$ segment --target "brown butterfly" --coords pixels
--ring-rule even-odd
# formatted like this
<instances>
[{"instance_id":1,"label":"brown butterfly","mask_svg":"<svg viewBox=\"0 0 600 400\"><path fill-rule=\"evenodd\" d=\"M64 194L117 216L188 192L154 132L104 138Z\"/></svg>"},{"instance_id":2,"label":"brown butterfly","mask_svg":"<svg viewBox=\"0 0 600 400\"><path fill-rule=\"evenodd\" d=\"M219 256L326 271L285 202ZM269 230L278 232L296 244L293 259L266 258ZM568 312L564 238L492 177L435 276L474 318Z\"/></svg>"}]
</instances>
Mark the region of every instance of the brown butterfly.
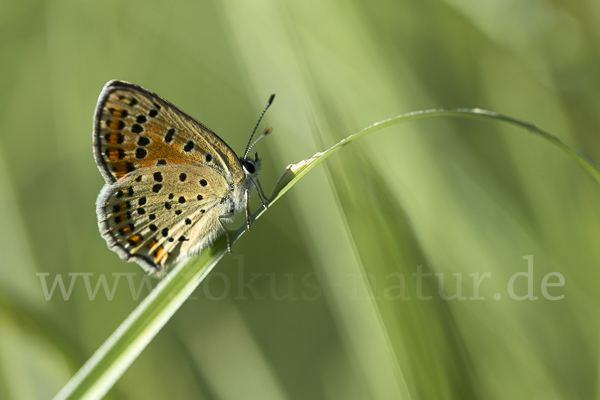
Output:
<instances>
[{"instance_id":1,"label":"brown butterfly","mask_svg":"<svg viewBox=\"0 0 600 400\"><path fill-rule=\"evenodd\" d=\"M229 252L231 248L225 223L229 222L245 208L249 228L249 196L255 188L262 204L266 208L258 179L261 164L257 154L254 159L246 157L255 143L271 131L269 127L253 144L252 138L264 114L274 99L274 93L269 99L250 138L243 157L239 157L222 139L204 125L169 102L152 92L128 82L113 80L105 85L99 97L95 113L93 133L94 154L97 165L106 182L97 199L96 207L100 231L110 247L124 260L137 262L147 271L160 274L168 264L180 261L188 256L199 252L225 232Z\"/></svg>"}]
</instances>

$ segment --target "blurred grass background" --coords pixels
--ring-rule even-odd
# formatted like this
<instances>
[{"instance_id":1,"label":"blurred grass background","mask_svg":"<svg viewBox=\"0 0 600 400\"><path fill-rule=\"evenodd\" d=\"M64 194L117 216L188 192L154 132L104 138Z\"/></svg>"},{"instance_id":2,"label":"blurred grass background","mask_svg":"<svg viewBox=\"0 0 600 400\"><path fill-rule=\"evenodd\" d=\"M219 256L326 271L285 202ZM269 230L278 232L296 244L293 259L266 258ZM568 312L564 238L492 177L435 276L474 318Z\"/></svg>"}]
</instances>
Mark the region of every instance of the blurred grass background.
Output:
<instances>
[{"instance_id":1,"label":"blurred grass background","mask_svg":"<svg viewBox=\"0 0 600 400\"><path fill-rule=\"evenodd\" d=\"M132 81L158 93L207 124L240 153L270 92L278 95L265 121L275 132L256 147L263 160L262 184L269 192L286 165L307 158L371 123L409 111L432 108L481 107L535 123L598 160L600 156L600 4L596 1L447 0L413 1L127 1L24 1L0 2L0 254L0 399L45 399L54 395L144 297L133 300L125 275L109 301L102 288L92 301L84 284L85 273L94 289L102 273L112 289L116 274L130 273L136 289L144 280L139 266L122 262L106 246L97 229L94 202L103 182L92 157L91 130L94 106L103 84L112 78ZM486 122L446 119L410 122L378 132L344 149L310 174L259 220L217 267L213 275L179 311L109 393L108 399L598 399L598 293L600 250L600 188L575 162L546 142L510 127ZM515 301L506 290L512 274L527 271L527 255L534 255L534 300ZM423 273L443 274L446 295L454 294L460 278L464 300L444 300L438 293L439 276L423 278L423 293L433 299L418 300L416 273L420 265ZM69 301L56 292L46 301L40 272L51 286L57 275L68 285L77 273ZM564 275L565 285L548 291L564 299L552 302L541 295L541 279L552 271ZM485 275L479 295L486 300L474 300L472 274ZM527 292L526 278L518 278L515 291L520 296ZM401 276L405 281L405 298L400 295Z\"/></svg>"}]
</instances>

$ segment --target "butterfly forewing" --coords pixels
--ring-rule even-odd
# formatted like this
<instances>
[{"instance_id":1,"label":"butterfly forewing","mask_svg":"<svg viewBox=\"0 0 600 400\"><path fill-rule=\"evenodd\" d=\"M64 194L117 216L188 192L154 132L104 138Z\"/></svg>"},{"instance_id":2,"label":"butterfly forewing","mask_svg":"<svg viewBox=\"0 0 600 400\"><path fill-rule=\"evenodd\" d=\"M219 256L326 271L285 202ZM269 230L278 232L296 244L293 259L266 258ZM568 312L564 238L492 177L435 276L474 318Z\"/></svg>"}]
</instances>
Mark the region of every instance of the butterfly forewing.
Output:
<instances>
[{"instance_id":1,"label":"butterfly forewing","mask_svg":"<svg viewBox=\"0 0 600 400\"><path fill-rule=\"evenodd\" d=\"M192 250L201 250L202 241L213 237L218 231L218 221L214 211L229 189L228 183L217 171L209 167L193 167L178 165L144 167L129 174L114 184L105 186L97 201L100 231L110 245L125 260L133 259L152 272L160 272L164 265L176 261L180 254L184 254Z\"/></svg>"},{"instance_id":2,"label":"butterfly forewing","mask_svg":"<svg viewBox=\"0 0 600 400\"><path fill-rule=\"evenodd\" d=\"M233 151L227 144L208 128L172 104L153 93L133 84L119 81L111 81L104 87L98 102L94 125L94 149L97 163L108 184L118 181L134 171L147 167L170 164L177 165L206 165L218 171L227 181L237 183L245 177L238 159Z\"/></svg>"}]
</instances>

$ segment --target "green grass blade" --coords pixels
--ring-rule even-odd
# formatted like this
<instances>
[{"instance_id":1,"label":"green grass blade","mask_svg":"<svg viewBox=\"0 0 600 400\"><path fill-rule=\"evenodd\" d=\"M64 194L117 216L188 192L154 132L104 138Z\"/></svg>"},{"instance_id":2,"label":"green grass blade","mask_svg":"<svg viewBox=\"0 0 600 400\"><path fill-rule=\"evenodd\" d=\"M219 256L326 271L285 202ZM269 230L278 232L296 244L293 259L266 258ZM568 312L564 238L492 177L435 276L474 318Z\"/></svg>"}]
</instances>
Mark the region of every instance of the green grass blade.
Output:
<instances>
[{"instance_id":1,"label":"green grass blade","mask_svg":"<svg viewBox=\"0 0 600 400\"><path fill-rule=\"evenodd\" d=\"M226 251L225 240L219 240L210 248L203 252L199 256L178 265L168 274L85 364L57 395L54 399L93 399L100 398L106 393L176 311L191 294L223 256Z\"/></svg>"},{"instance_id":2,"label":"green grass blade","mask_svg":"<svg viewBox=\"0 0 600 400\"><path fill-rule=\"evenodd\" d=\"M196 257L181 263L172 270L96 352L57 395L54 399L94 399L102 397L125 371L224 255L226 251L226 241L222 238ZM557 146L572 157L600 183L600 168L596 162L587 155L572 148L553 135L529 123L488 111L477 109L457 109L455 110L430 110L411 113L394 117L374 124L341 141L325 152L318 153L310 159L288 166L276 186L267 205L272 205L312 169L344 146L368 134L386 127L411 120L438 117L464 117L482 119L508 123L524 129L540 136ZM244 232L246 228L244 223L231 238L233 244ZM251 216L251 221L258 219L266 210L261 208Z\"/></svg>"},{"instance_id":3,"label":"green grass blade","mask_svg":"<svg viewBox=\"0 0 600 400\"><path fill-rule=\"evenodd\" d=\"M288 190L300 179L321 162L346 145L373 132L402 122L419 119L439 117L464 117L505 122L527 130L531 133L537 134L558 147L572 157L600 183L600 167L596 161L584 153L572 148L553 135L530 123L522 121L490 111L479 109L467 109L441 110L427 110L414 112L397 116L374 124L344 139L326 151L315 154L312 158L288 166L286 171L280 179L274 191L277 195L276 200Z\"/></svg>"}]
</instances>

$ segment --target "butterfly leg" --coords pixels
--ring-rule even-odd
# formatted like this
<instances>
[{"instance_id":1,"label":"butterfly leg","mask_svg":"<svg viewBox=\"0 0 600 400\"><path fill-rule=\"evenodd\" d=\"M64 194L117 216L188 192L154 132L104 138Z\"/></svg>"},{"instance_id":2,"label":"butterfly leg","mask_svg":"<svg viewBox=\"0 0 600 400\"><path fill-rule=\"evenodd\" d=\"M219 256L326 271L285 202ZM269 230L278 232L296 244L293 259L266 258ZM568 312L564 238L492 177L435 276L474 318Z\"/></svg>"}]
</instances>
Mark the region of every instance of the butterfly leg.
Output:
<instances>
[{"instance_id":1,"label":"butterfly leg","mask_svg":"<svg viewBox=\"0 0 600 400\"><path fill-rule=\"evenodd\" d=\"M229 215L225 215L217 217L220 224L225 234L227 244L227 248L229 253L232 254L230 238L229 237L228 231L226 228L224 223L221 218L229 217L227 216Z\"/></svg>"},{"instance_id":2,"label":"butterfly leg","mask_svg":"<svg viewBox=\"0 0 600 400\"><path fill-rule=\"evenodd\" d=\"M262 197L266 200L270 199L265 195L261 185L260 181L257 176L257 183L261 193Z\"/></svg>"},{"instance_id":3,"label":"butterfly leg","mask_svg":"<svg viewBox=\"0 0 600 400\"><path fill-rule=\"evenodd\" d=\"M249 191L250 190L246 189L245 194L246 206L245 204L246 214L246 219L248 231L252 230L251 229L250 220L249 198Z\"/></svg>"},{"instance_id":4,"label":"butterfly leg","mask_svg":"<svg viewBox=\"0 0 600 400\"><path fill-rule=\"evenodd\" d=\"M263 193L262 188L260 185L260 181L257 186L257 183L253 180L255 179L251 179L252 183L253 183L260 201L265 210L267 209L267 206L264 201L263 198L266 199L266 196L264 196L264 191ZM260 192L259 190L260 187ZM262 197L261 195L262 192Z\"/></svg>"}]
</instances>

